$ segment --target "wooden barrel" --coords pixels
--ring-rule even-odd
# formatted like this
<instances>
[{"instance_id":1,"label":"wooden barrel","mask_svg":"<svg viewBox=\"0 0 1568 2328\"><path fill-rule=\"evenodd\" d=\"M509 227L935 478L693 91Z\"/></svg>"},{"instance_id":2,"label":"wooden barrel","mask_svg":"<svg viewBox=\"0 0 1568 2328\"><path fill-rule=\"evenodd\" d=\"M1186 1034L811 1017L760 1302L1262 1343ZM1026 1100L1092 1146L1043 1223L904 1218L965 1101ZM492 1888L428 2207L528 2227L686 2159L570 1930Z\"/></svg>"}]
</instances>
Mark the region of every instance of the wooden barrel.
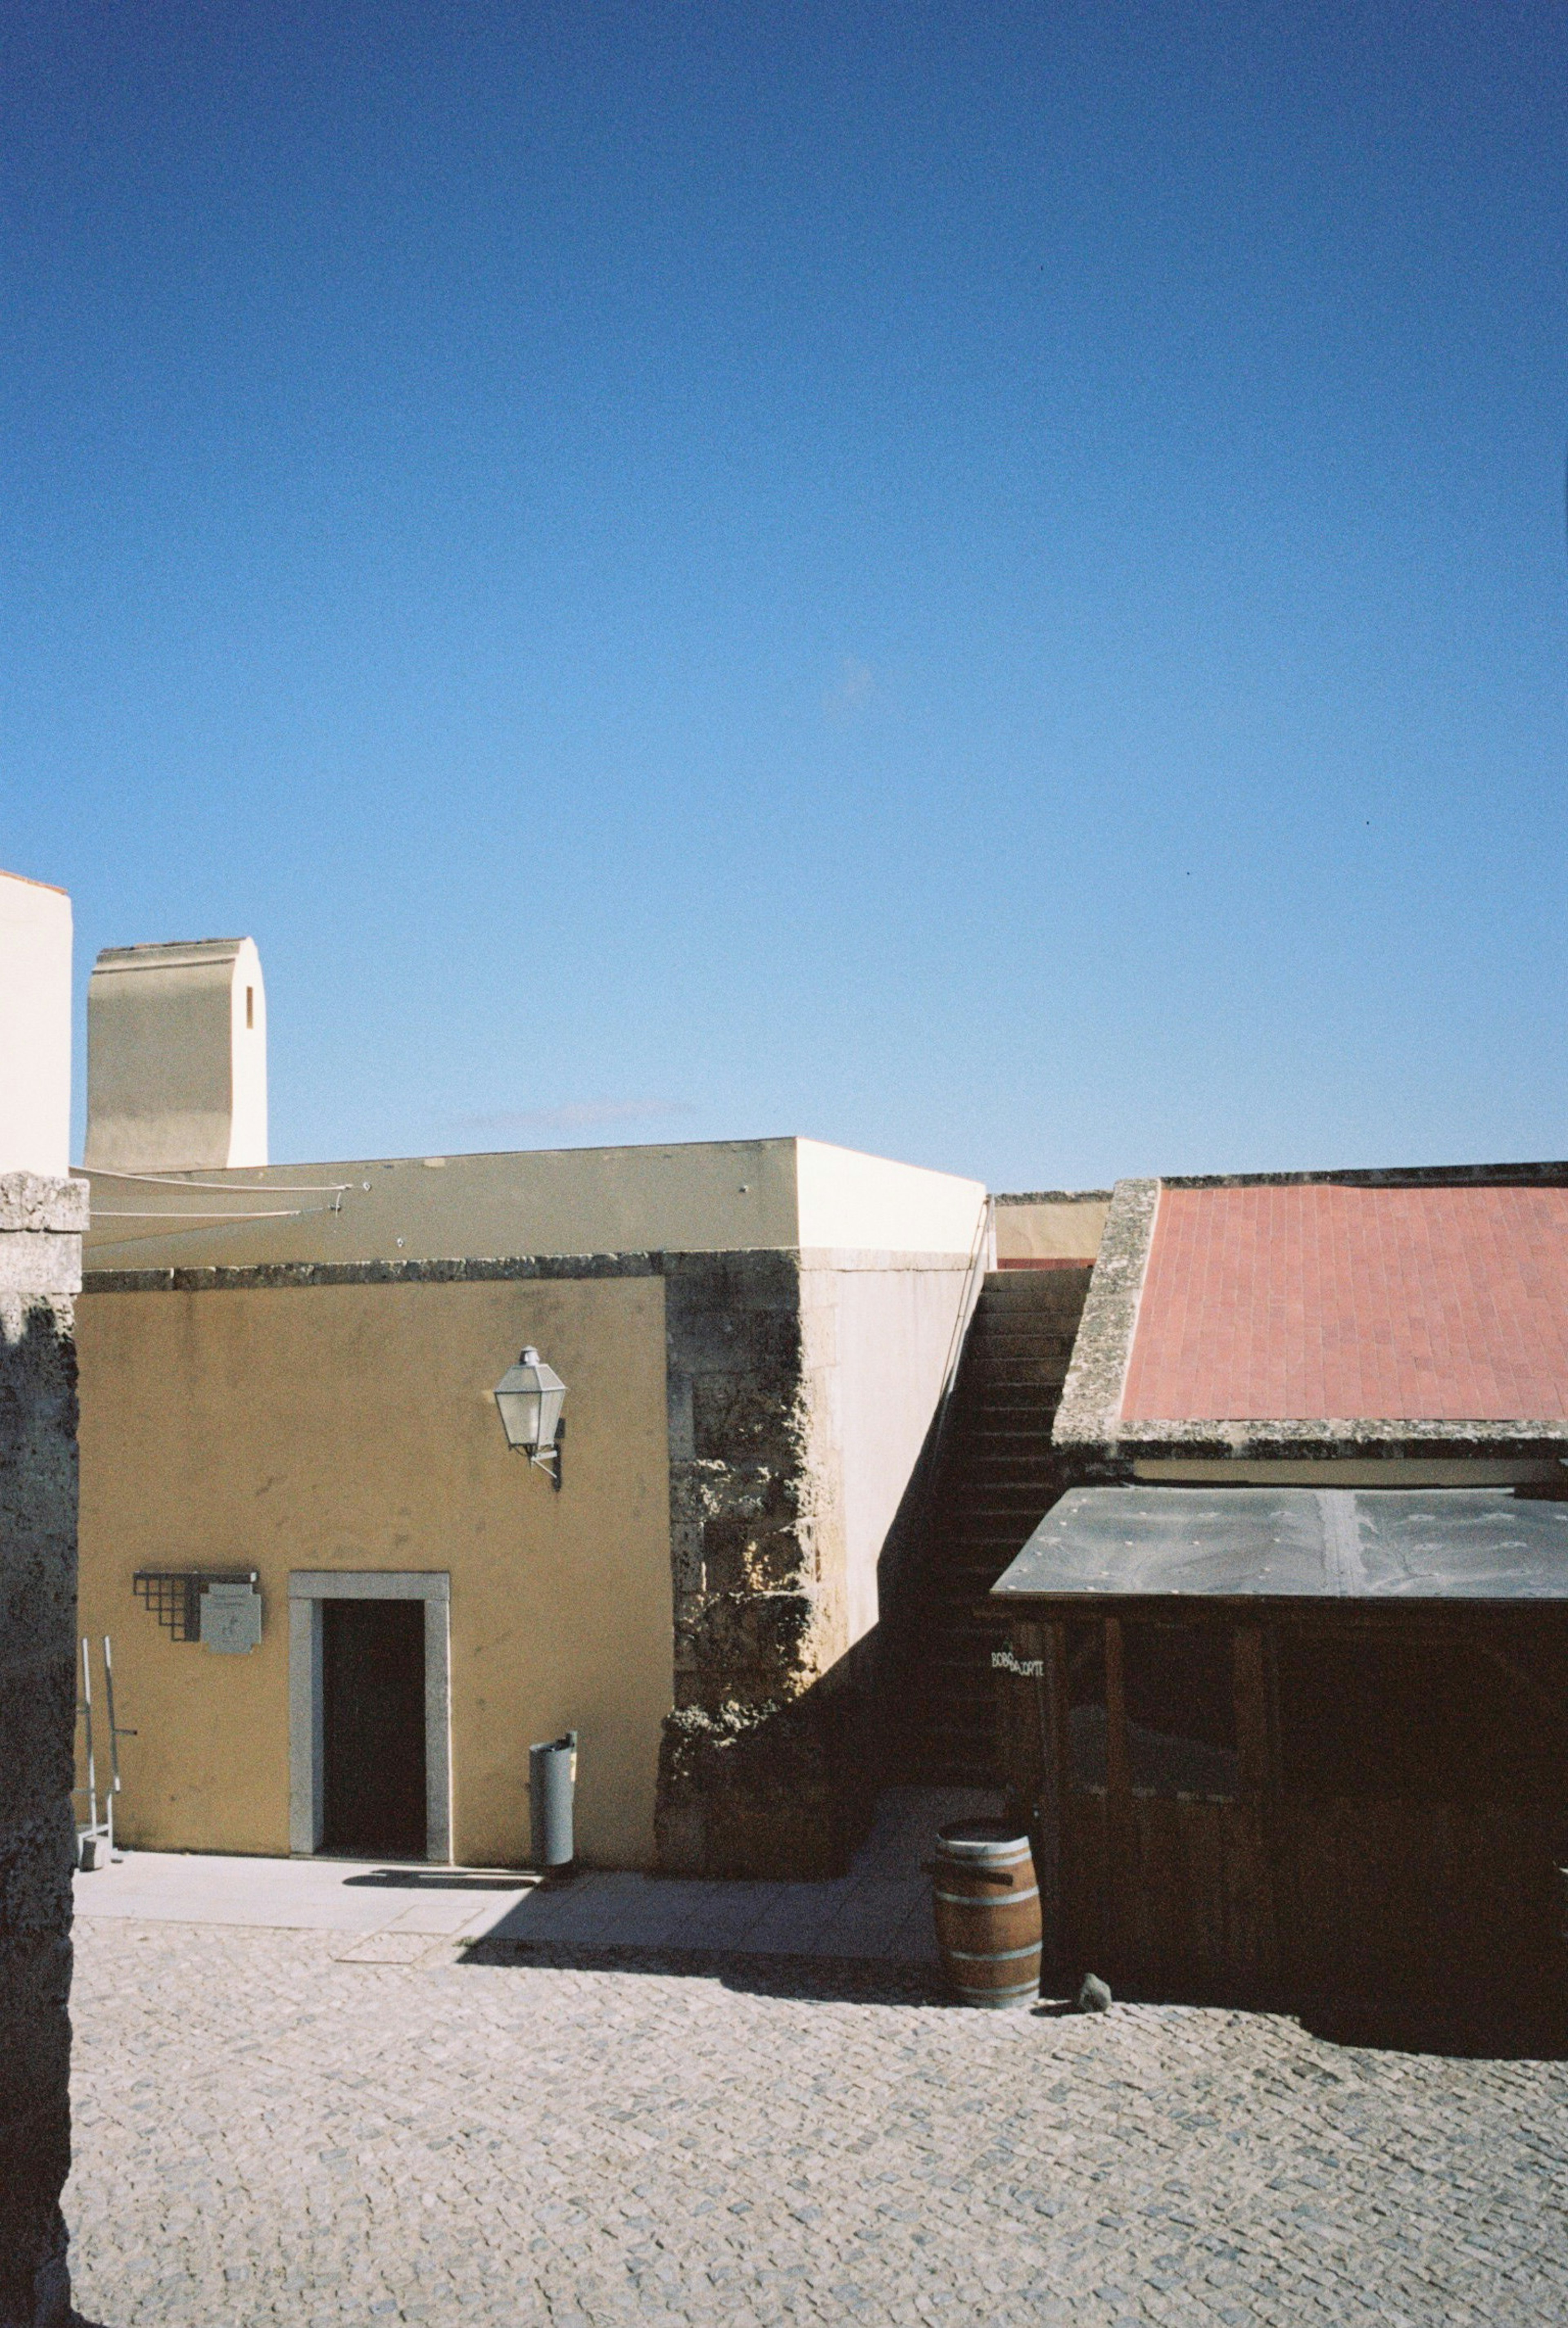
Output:
<instances>
[{"instance_id":1,"label":"wooden barrel","mask_svg":"<svg viewBox=\"0 0 1568 2328\"><path fill-rule=\"evenodd\" d=\"M936 1935L947 1979L961 2002L995 2009L1033 2003L1039 1990L1042 1925L1037 1874L1028 1837L1002 1821L966 1820L939 1829L934 1869L934 1901Z\"/></svg>"}]
</instances>

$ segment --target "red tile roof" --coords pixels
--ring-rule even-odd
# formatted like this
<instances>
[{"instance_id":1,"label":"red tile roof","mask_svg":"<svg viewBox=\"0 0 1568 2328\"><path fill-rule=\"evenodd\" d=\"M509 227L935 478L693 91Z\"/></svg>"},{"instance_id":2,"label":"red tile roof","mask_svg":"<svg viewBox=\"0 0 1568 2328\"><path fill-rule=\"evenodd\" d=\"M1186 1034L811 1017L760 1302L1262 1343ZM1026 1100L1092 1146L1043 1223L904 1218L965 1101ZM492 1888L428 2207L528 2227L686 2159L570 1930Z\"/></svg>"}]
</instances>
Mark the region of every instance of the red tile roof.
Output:
<instances>
[{"instance_id":1,"label":"red tile roof","mask_svg":"<svg viewBox=\"0 0 1568 2328\"><path fill-rule=\"evenodd\" d=\"M1568 1420L1568 1187L1455 1186L1396 1187L1301 1184L1161 1189L1121 1408L1123 1420Z\"/></svg>"}]
</instances>

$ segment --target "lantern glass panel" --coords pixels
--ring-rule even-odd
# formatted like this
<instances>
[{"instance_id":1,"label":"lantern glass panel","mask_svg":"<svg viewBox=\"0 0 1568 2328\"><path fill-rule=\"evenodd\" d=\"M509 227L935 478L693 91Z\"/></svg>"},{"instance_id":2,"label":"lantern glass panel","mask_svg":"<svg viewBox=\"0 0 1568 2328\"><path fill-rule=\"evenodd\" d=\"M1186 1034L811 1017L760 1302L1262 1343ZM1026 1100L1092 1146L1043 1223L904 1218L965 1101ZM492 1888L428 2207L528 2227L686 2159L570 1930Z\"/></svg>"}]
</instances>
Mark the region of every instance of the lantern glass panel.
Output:
<instances>
[{"instance_id":1,"label":"lantern glass panel","mask_svg":"<svg viewBox=\"0 0 1568 2328\"><path fill-rule=\"evenodd\" d=\"M538 1444L540 1398L537 1389L516 1389L498 1388L494 1395L509 1443L513 1449L531 1449Z\"/></svg>"},{"instance_id":2,"label":"lantern glass panel","mask_svg":"<svg viewBox=\"0 0 1568 2328\"><path fill-rule=\"evenodd\" d=\"M553 1447L564 1404L565 1385L558 1383L552 1386L541 1387L538 1402L536 1444L541 1448Z\"/></svg>"},{"instance_id":3,"label":"lantern glass panel","mask_svg":"<svg viewBox=\"0 0 1568 2328\"><path fill-rule=\"evenodd\" d=\"M554 1445L567 1387L552 1368L540 1358L538 1351L530 1346L524 1349L518 1363L508 1370L495 1389L494 1396L510 1447L532 1453Z\"/></svg>"}]
</instances>

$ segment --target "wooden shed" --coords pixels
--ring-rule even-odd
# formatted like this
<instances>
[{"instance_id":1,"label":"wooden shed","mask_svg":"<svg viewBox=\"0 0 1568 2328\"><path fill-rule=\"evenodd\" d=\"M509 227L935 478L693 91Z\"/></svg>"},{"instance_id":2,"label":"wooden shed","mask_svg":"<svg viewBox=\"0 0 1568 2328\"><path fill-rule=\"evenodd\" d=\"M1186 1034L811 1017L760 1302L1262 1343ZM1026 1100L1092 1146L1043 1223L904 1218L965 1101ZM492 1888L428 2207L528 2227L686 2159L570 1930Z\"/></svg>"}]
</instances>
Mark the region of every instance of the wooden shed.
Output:
<instances>
[{"instance_id":1,"label":"wooden shed","mask_svg":"<svg viewBox=\"0 0 1568 2328\"><path fill-rule=\"evenodd\" d=\"M1058 1989L1095 1970L1130 1996L1300 2009L1445 2011L1485 1994L1555 2014L1568 1976L1560 1867L1568 1855L1568 1503L1495 1488L1380 1490L1125 1485L1074 1488L1053 1508L992 1593L1009 1620L1009 1647L995 1652L1009 1788L1036 1836L1050 1967Z\"/></svg>"}]
</instances>

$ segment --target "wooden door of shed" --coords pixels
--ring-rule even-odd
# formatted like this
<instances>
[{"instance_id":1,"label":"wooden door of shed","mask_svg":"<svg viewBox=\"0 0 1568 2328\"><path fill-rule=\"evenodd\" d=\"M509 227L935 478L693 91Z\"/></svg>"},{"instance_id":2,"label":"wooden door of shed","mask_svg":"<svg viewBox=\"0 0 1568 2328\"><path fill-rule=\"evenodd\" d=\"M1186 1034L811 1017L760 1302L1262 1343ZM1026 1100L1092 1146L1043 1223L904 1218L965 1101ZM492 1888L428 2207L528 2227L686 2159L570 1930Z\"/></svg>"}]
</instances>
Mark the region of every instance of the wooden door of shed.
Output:
<instances>
[{"instance_id":1,"label":"wooden door of shed","mask_svg":"<svg viewBox=\"0 0 1568 2328\"><path fill-rule=\"evenodd\" d=\"M1014 1624L1013 1667L1004 1685L1001 1725L1011 1787L1037 1835L1050 1976L1065 1992L1093 1970L1122 1995L1198 2002L1273 2003L1282 1987L1273 1872L1275 1845L1263 1633L1258 1628L1224 1626L1225 1652L1231 1661L1232 1746L1219 1769L1199 1769L1186 1788L1137 1766L1149 1732L1128 1720L1128 1641L1120 1618ZM1073 1660L1090 1625L1103 1644L1103 1768L1093 1757L1094 1729L1076 1685Z\"/></svg>"}]
</instances>

